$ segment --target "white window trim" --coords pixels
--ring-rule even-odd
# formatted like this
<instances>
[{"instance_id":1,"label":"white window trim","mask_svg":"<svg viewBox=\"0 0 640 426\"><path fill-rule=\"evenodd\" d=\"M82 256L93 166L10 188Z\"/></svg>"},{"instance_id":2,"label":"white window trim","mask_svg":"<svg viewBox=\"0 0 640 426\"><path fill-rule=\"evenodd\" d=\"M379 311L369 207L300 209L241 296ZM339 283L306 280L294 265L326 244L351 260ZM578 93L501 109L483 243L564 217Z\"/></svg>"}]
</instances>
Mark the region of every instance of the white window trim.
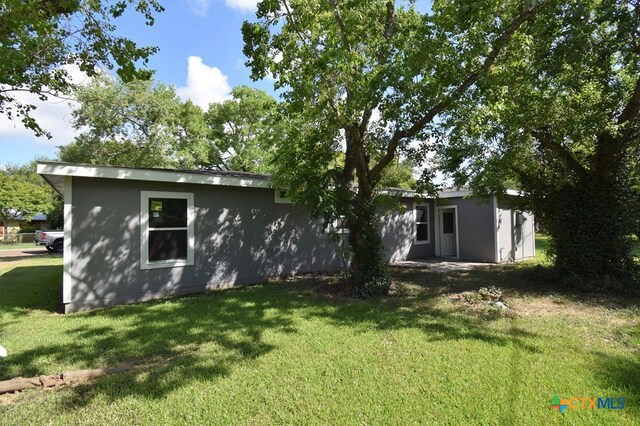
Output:
<instances>
[{"instance_id":1,"label":"white window trim","mask_svg":"<svg viewBox=\"0 0 640 426\"><path fill-rule=\"evenodd\" d=\"M279 189L274 189L274 202L277 204L293 204L293 202L289 199L285 197L282 197L281 194L286 191Z\"/></svg>"},{"instance_id":2,"label":"white window trim","mask_svg":"<svg viewBox=\"0 0 640 426\"><path fill-rule=\"evenodd\" d=\"M64 216L63 251L63 304L67 304L72 302L73 284L72 264L74 259L72 251L73 210L73 178L70 176L65 176L64 181L65 192L64 201Z\"/></svg>"},{"instance_id":3,"label":"white window trim","mask_svg":"<svg viewBox=\"0 0 640 426\"><path fill-rule=\"evenodd\" d=\"M141 244L140 245L140 269L150 269L180 267L194 265L194 193L155 191L141 191L141 204L140 227ZM180 259L164 261L149 261L148 257L149 249L149 220L149 208L148 206L149 198L187 199L187 259ZM163 228L163 230L182 230L184 227L178 228Z\"/></svg>"},{"instance_id":4,"label":"white window trim","mask_svg":"<svg viewBox=\"0 0 640 426\"><path fill-rule=\"evenodd\" d=\"M349 234L351 230L347 227L338 228L338 223L340 219L344 225L345 215L341 215L340 214L339 219L335 219L332 223L333 230L338 234L344 235L345 234Z\"/></svg>"},{"instance_id":5,"label":"white window trim","mask_svg":"<svg viewBox=\"0 0 640 426\"><path fill-rule=\"evenodd\" d=\"M415 245L431 244L430 219L430 207L428 202L421 203L417 203L413 203L412 217L413 221L413 241ZM417 240L417 232L418 224L427 224L427 240ZM417 220L416 207L426 207L426 212L427 222L418 222Z\"/></svg>"}]
</instances>

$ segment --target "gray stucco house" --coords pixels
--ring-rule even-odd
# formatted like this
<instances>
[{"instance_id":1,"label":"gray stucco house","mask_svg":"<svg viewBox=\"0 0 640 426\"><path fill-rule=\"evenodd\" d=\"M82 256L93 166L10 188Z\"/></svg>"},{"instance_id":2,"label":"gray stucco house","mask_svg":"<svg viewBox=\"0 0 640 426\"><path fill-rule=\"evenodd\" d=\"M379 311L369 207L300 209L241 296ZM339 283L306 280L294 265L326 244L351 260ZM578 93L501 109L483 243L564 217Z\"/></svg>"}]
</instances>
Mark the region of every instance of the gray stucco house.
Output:
<instances>
[{"instance_id":1,"label":"gray stucco house","mask_svg":"<svg viewBox=\"0 0 640 426\"><path fill-rule=\"evenodd\" d=\"M338 243L330 239L322 223L310 217L303 206L293 204L272 188L269 176L249 173L209 171L186 171L132 168L49 162L39 162L37 170L64 198L64 252L63 299L64 311L68 312L258 282L267 278L316 271L338 270L342 264L338 252ZM403 208L382 217L382 235L388 262L435 257L442 257L481 262L502 262L535 256L533 215L514 210L494 197L487 203L470 197L469 191L444 191L438 198L419 201L411 191L401 191Z\"/></svg>"}]
</instances>

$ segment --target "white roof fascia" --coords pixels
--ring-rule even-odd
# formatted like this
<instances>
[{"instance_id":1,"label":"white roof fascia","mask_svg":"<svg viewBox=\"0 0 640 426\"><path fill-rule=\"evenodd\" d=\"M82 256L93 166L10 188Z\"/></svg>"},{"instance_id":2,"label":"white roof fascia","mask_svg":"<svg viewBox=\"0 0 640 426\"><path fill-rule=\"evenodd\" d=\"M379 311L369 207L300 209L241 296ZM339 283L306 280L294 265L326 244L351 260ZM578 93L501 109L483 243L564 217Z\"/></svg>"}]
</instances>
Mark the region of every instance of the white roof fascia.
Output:
<instances>
[{"instance_id":1,"label":"white roof fascia","mask_svg":"<svg viewBox=\"0 0 640 426\"><path fill-rule=\"evenodd\" d=\"M451 191L441 192L438 195L439 198L449 198L468 197L473 196L472 191L468 190L459 190L455 191ZM505 192L506 195L515 196L525 196L525 193L523 191L511 189L507 189Z\"/></svg>"},{"instance_id":2,"label":"white roof fascia","mask_svg":"<svg viewBox=\"0 0 640 426\"><path fill-rule=\"evenodd\" d=\"M246 177L228 176L220 176L196 173L192 173L176 171L141 169L110 167L83 165L67 164L41 163L37 165L37 173L46 176L64 176L94 178L102 178L122 180L135 180L159 182L182 183L243 187L266 188L271 188L271 181L263 179L254 179Z\"/></svg>"},{"instance_id":3,"label":"white roof fascia","mask_svg":"<svg viewBox=\"0 0 640 426\"><path fill-rule=\"evenodd\" d=\"M525 196L525 194L523 191L511 189L507 189L506 192L507 195L514 196Z\"/></svg>"},{"instance_id":4,"label":"white roof fascia","mask_svg":"<svg viewBox=\"0 0 640 426\"><path fill-rule=\"evenodd\" d=\"M438 197L439 198L453 198L464 197L472 195L471 191L469 190L456 190L458 191L453 191L439 192Z\"/></svg>"},{"instance_id":5,"label":"white roof fascia","mask_svg":"<svg viewBox=\"0 0 640 426\"><path fill-rule=\"evenodd\" d=\"M397 196L409 198L413 198L418 196L418 194L414 191L410 190L394 189L383 189L377 192L382 195Z\"/></svg>"}]
</instances>

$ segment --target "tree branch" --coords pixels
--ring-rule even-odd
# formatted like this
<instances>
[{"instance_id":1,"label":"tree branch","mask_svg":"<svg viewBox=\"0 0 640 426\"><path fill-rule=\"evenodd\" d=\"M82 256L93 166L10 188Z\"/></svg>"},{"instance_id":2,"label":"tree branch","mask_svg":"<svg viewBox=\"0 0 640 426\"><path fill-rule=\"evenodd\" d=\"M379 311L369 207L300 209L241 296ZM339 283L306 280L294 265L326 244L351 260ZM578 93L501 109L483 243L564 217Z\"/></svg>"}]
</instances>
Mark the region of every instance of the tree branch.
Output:
<instances>
[{"instance_id":1,"label":"tree branch","mask_svg":"<svg viewBox=\"0 0 640 426\"><path fill-rule=\"evenodd\" d=\"M635 119L640 111L640 78L637 79L633 92L630 98L625 107L619 116L617 122L620 125Z\"/></svg>"},{"instance_id":2,"label":"tree branch","mask_svg":"<svg viewBox=\"0 0 640 426\"><path fill-rule=\"evenodd\" d=\"M580 163L566 147L556 141L552 136L548 130L543 130L539 131L532 131L532 136L538 140L542 149L553 153L571 170L582 177L587 171L584 166Z\"/></svg>"},{"instance_id":3,"label":"tree branch","mask_svg":"<svg viewBox=\"0 0 640 426\"><path fill-rule=\"evenodd\" d=\"M403 139L413 137L438 115L451 106L452 103L460 98L471 86L477 82L478 78L486 73L494 63L499 54L506 45L516 31L525 23L541 12L552 0L543 0L535 6L522 12L517 18L512 21L494 42L492 49L479 69L467 75L465 79L447 96L441 101L431 108L408 129L397 130L392 137L387 147L385 154L378 162L372 170L372 176L379 177L383 169L392 161L395 156L399 142Z\"/></svg>"},{"instance_id":4,"label":"tree branch","mask_svg":"<svg viewBox=\"0 0 640 426\"><path fill-rule=\"evenodd\" d=\"M295 27L295 32L303 43L309 44L309 40L308 39L299 29L299 25L292 12L287 0L286 0L282 2L285 8L286 12L286 17L290 24Z\"/></svg>"},{"instance_id":5,"label":"tree branch","mask_svg":"<svg viewBox=\"0 0 640 426\"><path fill-rule=\"evenodd\" d=\"M346 35L348 31L344 22L340 14L337 3L337 0L329 0L330 5L333 10L336 21L340 29L340 33L342 41L347 49L351 50L349 47L349 43Z\"/></svg>"}]
</instances>

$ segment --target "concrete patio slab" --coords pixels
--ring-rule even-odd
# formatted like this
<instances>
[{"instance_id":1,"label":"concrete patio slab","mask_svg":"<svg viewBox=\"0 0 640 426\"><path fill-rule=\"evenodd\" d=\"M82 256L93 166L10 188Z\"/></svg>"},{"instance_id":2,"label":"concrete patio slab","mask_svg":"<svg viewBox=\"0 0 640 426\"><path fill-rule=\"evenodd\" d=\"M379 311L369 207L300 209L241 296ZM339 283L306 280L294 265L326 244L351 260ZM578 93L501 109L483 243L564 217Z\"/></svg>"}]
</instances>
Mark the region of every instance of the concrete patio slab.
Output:
<instances>
[{"instance_id":1,"label":"concrete patio slab","mask_svg":"<svg viewBox=\"0 0 640 426\"><path fill-rule=\"evenodd\" d=\"M492 263L464 262L465 261L450 260L438 258L429 259L413 260L393 262L389 263L390 266L404 268L410 268L425 269L432 272L446 273L446 272L470 270L480 267L485 267L493 265Z\"/></svg>"}]
</instances>

